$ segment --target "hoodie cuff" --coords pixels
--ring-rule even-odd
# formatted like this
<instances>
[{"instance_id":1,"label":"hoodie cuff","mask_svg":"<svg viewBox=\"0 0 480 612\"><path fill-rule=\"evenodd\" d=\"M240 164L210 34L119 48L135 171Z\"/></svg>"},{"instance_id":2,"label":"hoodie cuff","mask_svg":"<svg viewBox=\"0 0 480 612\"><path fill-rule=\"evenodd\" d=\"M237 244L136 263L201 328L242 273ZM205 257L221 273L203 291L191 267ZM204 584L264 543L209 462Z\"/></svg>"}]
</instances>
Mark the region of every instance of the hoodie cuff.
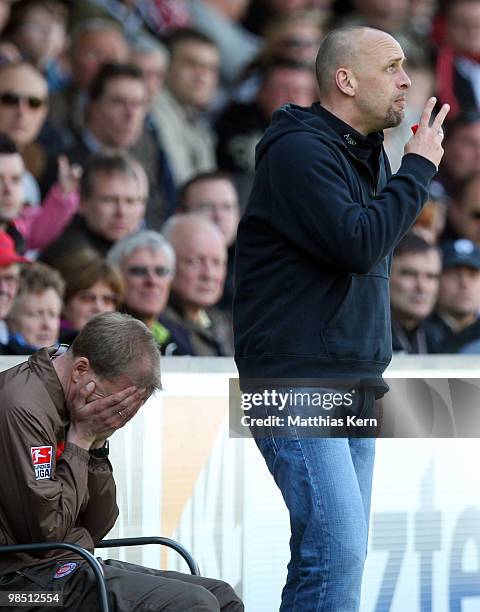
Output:
<instances>
[{"instance_id":1,"label":"hoodie cuff","mask_svg":"<svg viewBox=\"0 0 480 612\"><path fill-rule=\"evenodd\" d=\"M398 171L398 174L414 174L417 179L426 186L427 186L436 174L438 170L434 163L422 156L415 153L408 153L403 157L401 165Z\"/></svg>"}]
</instances>

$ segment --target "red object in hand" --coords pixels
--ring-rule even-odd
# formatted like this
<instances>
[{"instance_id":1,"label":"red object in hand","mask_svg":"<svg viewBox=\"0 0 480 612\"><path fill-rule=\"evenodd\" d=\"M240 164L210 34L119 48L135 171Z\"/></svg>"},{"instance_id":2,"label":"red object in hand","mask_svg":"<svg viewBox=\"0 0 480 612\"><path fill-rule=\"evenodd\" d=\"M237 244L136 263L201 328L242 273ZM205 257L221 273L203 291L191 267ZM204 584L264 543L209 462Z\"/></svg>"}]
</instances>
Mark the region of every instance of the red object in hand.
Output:
<instances>
[{"instance_id":1,"label":"red object in hand","mask_svg":"<svg viewBox=\"0 0 480 612\"><path fill-rule=\"evenodd\" d=\"M419 124L414 124L416 125L411 126L411 130L414 135L415 135L419 127Z\"/></svg>"}]
</instances>

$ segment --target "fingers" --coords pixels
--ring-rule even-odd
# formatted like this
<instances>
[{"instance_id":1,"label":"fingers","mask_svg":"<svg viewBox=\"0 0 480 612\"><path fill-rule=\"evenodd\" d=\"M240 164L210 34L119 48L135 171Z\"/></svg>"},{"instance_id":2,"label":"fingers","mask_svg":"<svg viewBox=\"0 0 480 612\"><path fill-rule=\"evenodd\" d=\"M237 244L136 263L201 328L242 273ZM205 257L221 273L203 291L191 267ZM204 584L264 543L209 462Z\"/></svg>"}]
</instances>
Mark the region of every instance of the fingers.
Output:
<instances>
[{"instance_id":1,"label":"fingers","mask_svg":"<svg viewBox=\"0 0 480 612\"><path fill-rule=\"evenodd\" d=\"M113 407L121 404L121 403L139 393L138 389L134 386L130 386L120 391L115 393L99 399L95 401L97 405L97 411L101 411L110 407Z\"/></svg>"},{"instance_id":2,"label":"fingers","mask_svg":"<svg viewBox=\"0 0 480 612\"><path fill-rule=\"evenodd\" d=\"M437 101L435 97L431 97L427 102L421 116L420 123L420 128L428 128L432 112L434 108Z\"/></svg>"},{"instance_id":3,"label":"fingers","mask_svg":"<svg viewBox=\"0 0 480 612\"><path fill-rule=\"evenodd\" d=\"M441 129L443 123L450 109L450 107L448 104L444 104L435 118L435 119L432 124L432 130L434 130L434 132L439 132Z\"/></svg>"},{"instance_id":4,"label":"fingers","mask_svg":"<svg viewBox=\"0 0 480 612\"><path fill-rule=\"evenodd\" d=\"M94 391L95 387L95 381L90 381L84 385L76 392L75 396L72 401L73 407L75 410L83 408L88 402L88 399Z\"/></svg>"}]
</instances>

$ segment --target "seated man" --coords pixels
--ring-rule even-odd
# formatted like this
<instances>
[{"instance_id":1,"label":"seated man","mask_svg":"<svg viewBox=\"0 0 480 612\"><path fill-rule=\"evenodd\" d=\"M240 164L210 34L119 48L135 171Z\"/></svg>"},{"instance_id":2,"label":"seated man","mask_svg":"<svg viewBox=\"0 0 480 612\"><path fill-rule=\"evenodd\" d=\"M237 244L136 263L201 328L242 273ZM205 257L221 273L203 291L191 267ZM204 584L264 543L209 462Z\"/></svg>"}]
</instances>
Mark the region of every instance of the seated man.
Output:
<instances>
[{"instance_id":1,"label":"seated man","mask_svg":"<svg viewBox=\"0 0 480 612\"><path fill-rule=\"evenodd\" d=\"M399 243L395 249L393 255L390 282L391 317L392 325L392 343L394 352L405 352L411 354L421 354L430 352L427 342L425 321L434 308L438 292L439 280L441 269L441 260L438 248L428 243L415 234L407 234Z\"/></svg>"},{"instance_id":2,"label":"seated man","mask_svg":"<svg viewBox=\"0 0 480 612\"><path fill-rule=\"evenodd\" d=\"M226 272L226 249L224 237L215 224L199 215L193 214L171 216L165 225L162 233L173 246L176 257L176 269L171 288L171 295L169 305L160 321L171 333L171 341L177 345L174 355L228 356L233 354L231 320L215 306L222 296Z\"/></svg>"},{"instance_id":3,"label":"seated man","mask_svg":"<svg viewBox=\"0 0 480 612\"><path fill-rule=\"evenodd\" d=\"M143 186L140 182L136 163L126 155L119 153L99 153L92 155L85 168L80 183L80 198L79 213L74 217L61 236L42 252L41 259L55 267L63 255L77 249L88 247L104 256L116 241L136 231L142 222L145 211L145 200L142 194Z\"/></svg>"},{"instance_id":4,"label":"seated man","mask_svg":"<svg viewBox=\"0 0 480 612\"><path fill-rule=\"evenodd\" d=\"M5 476L0 483L0 530L2 544L50 541L73 542L90 550L110 531L118 516L111 464L108 460L108 438L131 419L150 395L161 386L158 348L152 336L143 323L120 313L106 313L90 319L66 352L45 348L36 353L25 362L0 374L0 460L5 470ZM211 579L150 569L123 562L107 560L102 563L109 590L111 610L116 612L138 609L184 611L241 611L244 607L228 584ZM33 556L25 554L0 557L0 589L12 591L60 590L63 594L63 609L72 612L96 610L98 596L94 576L88 565L69 551L51 551Z\"/></svg>"}]
</instances>

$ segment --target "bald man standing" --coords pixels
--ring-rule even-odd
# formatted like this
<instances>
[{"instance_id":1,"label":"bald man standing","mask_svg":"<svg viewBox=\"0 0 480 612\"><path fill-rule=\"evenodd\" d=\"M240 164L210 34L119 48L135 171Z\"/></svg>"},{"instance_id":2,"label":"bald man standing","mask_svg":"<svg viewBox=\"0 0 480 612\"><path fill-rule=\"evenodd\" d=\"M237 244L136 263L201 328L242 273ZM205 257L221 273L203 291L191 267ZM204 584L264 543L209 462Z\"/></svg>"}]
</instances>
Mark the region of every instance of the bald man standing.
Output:
<instances>
[{"instance_id":1,"label":"bald man standing","mask_svg":"<svg viewBox=\"0 0 480 612\"><path fill-rule=\"evenodd\" d=\"M395 39L378 29L355 27L332 31L322 43L317 56L316 69L321 101L306 109L290 104L274 112L271 124L257 148L256 175L250 199L238 231L234 309L235 355L243 390L271 389L283 394L283 407L271 398L248 411L253 436L281 492L291 516L291 555L280 610L284 612L353 612L359 609L361 582L367 546L375 436L375 399L382 396L388 388L381 377L392 356L388 281L392 250L413 223L427 198L428 188L442 157L442 124L449 108L444 106L429 126L435 99L427 101L417 132L407 144L399 172L393 176L382 145L384 129L396 126L403 120L410 81L404 69L405 54ZM281 417L270 427L261 427L268 416ZM372 418L365 428L358 417Z\"/></svg>"}]
</instances>

